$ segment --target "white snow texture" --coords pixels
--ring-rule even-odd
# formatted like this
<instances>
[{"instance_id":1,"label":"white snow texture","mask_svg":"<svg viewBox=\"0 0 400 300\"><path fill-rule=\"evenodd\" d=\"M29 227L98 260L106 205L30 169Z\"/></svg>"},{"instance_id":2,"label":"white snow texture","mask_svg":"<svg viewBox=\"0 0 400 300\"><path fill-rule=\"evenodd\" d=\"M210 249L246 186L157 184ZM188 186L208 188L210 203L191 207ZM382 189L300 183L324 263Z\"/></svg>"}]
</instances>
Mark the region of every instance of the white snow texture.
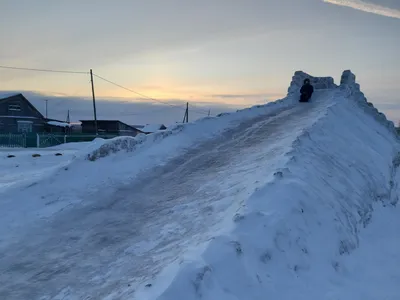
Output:
<instances>
[{"instance_id":1,"label":"white snow texture","mask_svg":"<svg viewBox=\"0 0 400 300\"><path fill-rule=\"evenodd\" d=\"M362 299L400 299L400 241L398 231L400 227L400 212L398 206L400 183L400 144L394 125L365 99L352 71L344 71L339 86L329 77L314 77L299 71L294 74L285 99L213 118L207 118L152 134L95 141L76 151L51 169L51 174L35 181L6 182L0 188L0 255L0 299L77 299L204 300L319 299L333 300ZM299 103L299 89L305 77L310 78L316 90L310 103ZM71 151L66 145L52 151ZM4 167L11 168L8 157Z\"/></svg>"}]
</instances>

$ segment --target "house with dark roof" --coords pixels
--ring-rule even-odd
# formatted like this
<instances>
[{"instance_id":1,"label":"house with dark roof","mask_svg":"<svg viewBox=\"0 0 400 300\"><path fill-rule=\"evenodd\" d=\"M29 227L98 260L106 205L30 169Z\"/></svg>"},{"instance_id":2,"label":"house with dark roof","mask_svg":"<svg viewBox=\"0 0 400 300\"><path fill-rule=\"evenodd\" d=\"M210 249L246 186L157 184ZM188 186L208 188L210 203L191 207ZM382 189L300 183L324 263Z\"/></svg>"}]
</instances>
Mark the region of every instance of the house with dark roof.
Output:
<instances>
[{"instance_id":1,"label":"house with dark roof","mask_svg":"<svg viewBox=\"0 0 400 300\"><path fill-rule=\"evenodd\" d=\"M62 121L45 118L21 93L18 94L1 96L0 101L0 133L67 133L69 128L68 123Z\"/></svg>"},{"instance_id":2,"label":"house with dark roof","mask_svg":"<svg viewBox=\"0 0 400 300\"><path fill-rule=\"evenodd\" d=\"M149 124L145 125L134 125L132 126L138 129L143 132L143 133L148 134L156 132L160 130L164 130L168 128L163 124Z\"/></svg>"},{"instance_id":3,"label":"house with dark roof","mask_svg":"<svg viewBox=\"0 0 400 300\"><path fill-rule=\"evenodd\" d=\"M143 132L141 130L134 127L118 120L97 120L97 126L99 134L110 134L124 136L135 136ZM95 120L80 120L82 128L82 133L92 134L96 134L95 124Z\"/></svg>"}]
</instances>

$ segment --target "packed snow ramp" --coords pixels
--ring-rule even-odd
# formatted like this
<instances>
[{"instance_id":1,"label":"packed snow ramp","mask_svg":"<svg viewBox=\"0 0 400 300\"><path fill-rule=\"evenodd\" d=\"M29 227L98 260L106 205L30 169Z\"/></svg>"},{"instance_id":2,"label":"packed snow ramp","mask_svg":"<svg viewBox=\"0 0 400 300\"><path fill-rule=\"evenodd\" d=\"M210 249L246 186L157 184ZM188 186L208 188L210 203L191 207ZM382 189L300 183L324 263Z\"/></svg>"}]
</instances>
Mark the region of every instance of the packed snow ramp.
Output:
<instances>
[{"instance_id":1,"label":"packed snow ramp","mask_svg":"<svg viewBox=\"0 0 400 300\"><path fill-rule=\"evenodd\" d=\"M366 100L350 71L344 71L339 87L331 77L313 77L300 71L295 73L286 98L275 102L215 118L207 118L186 126L180 125L169 131L138 138L121 138L109 141L72 164L68 174L62 170L54 179L26 188L38 198L32 202L44 208L35 208L40 218L29 217L18 226L15 220L28 215L23 209L3 218L10 230L1 237L0 278L0 299L156 299L160 300L191 299L247 299L399 299L400 293L396 288L400 275L392 266L400 263L400 246L393 243L385 250L376 246L377 238L389 243L396 234L388 220L398 220L398 187L399 143L394 126ZM106 173L95 190L95 183L88 183L94 192L75 192L81 201L64 196L69 202L61 199L55 192L43 194L52 184L66 182L70 176L90 177L91 172ZM300 85L307 76L316 89L310 103L298 103ZM117 179L127 165L133 175ZM387 269L378 276L371 276L377 266ZM391 259L373 259L380 251ZM139 168L137 163L145 157L150 161ZM13 206L8 202L0 205L2 210ZM108 179L114 185L105 185Z\"/></svg>"}]
</instances>

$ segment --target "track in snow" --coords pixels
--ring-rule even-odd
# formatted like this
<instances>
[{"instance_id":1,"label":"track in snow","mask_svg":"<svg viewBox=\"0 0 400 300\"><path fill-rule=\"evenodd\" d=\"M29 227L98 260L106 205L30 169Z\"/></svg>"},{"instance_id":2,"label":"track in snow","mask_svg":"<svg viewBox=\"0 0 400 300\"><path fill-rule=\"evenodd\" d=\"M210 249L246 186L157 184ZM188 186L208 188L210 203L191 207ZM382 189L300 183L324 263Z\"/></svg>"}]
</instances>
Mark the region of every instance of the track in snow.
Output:
<instances>
[{"instance_id":1,"label":"track in snow","mask_svg":"<svg viewBox=\"0 0 400 300\"><path fill-rule=\"evenodd\" d=\"M270 175L278 168L290 146L303 129L311 125L315 119L327 107L324 103L333 91L316 91L315 103L300 104L273 114L255 118L225 132L220 136L208 141L161 166L142 174L139 180L118 188L116 193L111 197L99 194L96 199L88 199L87 205L79 205L55 215L50 221L38 221L35 227L26 229L26 233L11 240L6 248L1 249L0 264L0 299L41 299L104 299L112 293L112 299L126 299L133 296L135 286L146 283L164 267L178 258L188 247L204 242L215 234L224 218L231 218L244 201L257 187L262 186Z\"/></svg>"}]
</instances>

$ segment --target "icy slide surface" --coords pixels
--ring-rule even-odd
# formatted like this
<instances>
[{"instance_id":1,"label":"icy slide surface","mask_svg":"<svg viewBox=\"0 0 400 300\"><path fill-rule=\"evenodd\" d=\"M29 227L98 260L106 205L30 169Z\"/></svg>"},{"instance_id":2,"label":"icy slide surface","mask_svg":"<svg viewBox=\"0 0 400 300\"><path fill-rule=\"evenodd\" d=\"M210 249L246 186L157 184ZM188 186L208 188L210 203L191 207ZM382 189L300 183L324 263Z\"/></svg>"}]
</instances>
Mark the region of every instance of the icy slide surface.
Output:
<instances>
[{"instance_id":1,"label":"icy slide surface","mask_svg":"<svg viewBox=\"0 0 400 300\"><path fill-rule=\"evenodd\" d=\"M340 88L329 78L313 78L313 82L319 87L311 103L297 104L297 86L307 74L295 73L287 98L275 104L221 117L221 121L206 120L148 145L144 142L130 139L124 141L123 151L114 153L113 141L90 154L97 156L95 160L76 160L70 167L70 173L63 173L51 181L43 181L18 193L19 198L31 192L31 213L19 205L29 198L15 205L16 195L0 202L0 208L4 217L0 221L4 227L0 241L0 299L295 299L397 299L400 295L397 285L400 275L394 266L400 262L396 231L400 222L399 213L396 207L398 196L398 142L390 124L369 105L365 103L351 74L344 74ZM85 179L92 191L74 190L69 188L68 179L72 174ZM158 164L146 163L137 175L133 175L138 156ZM61 188L53 186L65 182L63 199L58 200ZM214 124L207 129L214 134L204 135L206 124Z\"/></svg>"}]
</instances>

